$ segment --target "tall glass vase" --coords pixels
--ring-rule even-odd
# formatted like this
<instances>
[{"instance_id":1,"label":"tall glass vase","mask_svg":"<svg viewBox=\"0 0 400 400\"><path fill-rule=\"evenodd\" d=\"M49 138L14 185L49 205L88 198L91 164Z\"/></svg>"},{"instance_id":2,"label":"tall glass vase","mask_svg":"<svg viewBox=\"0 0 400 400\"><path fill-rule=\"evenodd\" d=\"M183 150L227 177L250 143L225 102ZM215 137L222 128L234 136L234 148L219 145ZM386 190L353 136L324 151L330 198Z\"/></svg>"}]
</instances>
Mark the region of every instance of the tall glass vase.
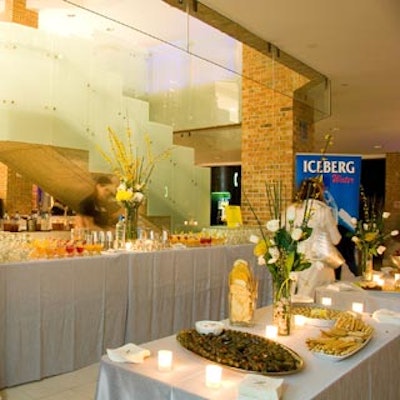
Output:
<instances>
[{"instance_id":1,"label":"tall glass vase","mask_svg":"<svg viewBox=\"0 0 400 400\"><path fill-rule=\"evenodd\" d=\"M368 248L363 248L360 252L360 267L363 279L363 280L368 281L372 281L373 277L373 257L374 256L369 253Z\"/></svg>"},{"instance_id":2,"label":"tall glass vase","mask_svg":"<svg viewBox=\"0 0 400 400\"><path fill-rule=\"evenodd\" d=\"M275 279L273 282L273 321L275 326L276 324L278 331L278 335L285 336L290 335L291 329L291 279Z\"/></svg>"},{"instance_id":3,"label":"tall glass vase","mask_svg":"<svg viewBox=\"0 0 400 400\"><path fill-rule=\"evenodd\" d=\"M132 241L137 239L138 218L139 216L139 208L140 204L138 203L133 203L135 204L126 206L125 211L125 241Z\"/></svg>"}]
</instances>

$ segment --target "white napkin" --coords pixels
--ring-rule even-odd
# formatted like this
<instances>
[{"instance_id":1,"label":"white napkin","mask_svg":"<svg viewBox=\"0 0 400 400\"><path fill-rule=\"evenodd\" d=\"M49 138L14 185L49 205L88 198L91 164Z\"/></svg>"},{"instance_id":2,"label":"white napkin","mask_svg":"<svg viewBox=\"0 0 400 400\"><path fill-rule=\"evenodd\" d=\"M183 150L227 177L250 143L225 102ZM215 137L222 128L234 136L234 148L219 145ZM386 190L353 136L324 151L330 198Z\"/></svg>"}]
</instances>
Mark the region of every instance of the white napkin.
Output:
<instances>
[{"instance_id":1,"label":"white napkin","mask_svg":"<svg viewBox=\"0 0 400 400\"><path fill-rule=\"evenodd\" d=\"M249 373L242 381L239 385L239 391L238 400L279 400L282 394L282 389L283 379L270 378L266 376L262 376L254 374L250 375Z\"/></svg>"},{"instance_id":2,"label":"white napkin","mask_svg":"<svg viewBox=\"0 0 400 400\"><path fill-rule=\"evenodd\" d=\"M326 286L325 289L326 289L338 292L345 291L362 291L364 290L360 288L354 284L350 282L336 282Z\"/></svg>"},{"instance_id":3,"label":"white napkin","mask_svg":"<svg viewBox=\"0 0 400 400\"><path fill-rule=\"evenodd\" d=\"M107 349L107 354L111 361L116 362L142 363L144 360L144 358L150 356L150 350L142 348L132 343L129 343L121 347L113 349Z\"/></svg>"},{"instance_id":4,"label":"white napkin","mask_svg":"<svg viewBox=\"0 0 400 400\"><path fill-rule=\"evenodd\" d=\"M380 309L375 311L372 315L373 318L377 321L381 323L385 323L392 324L400 325L400 313L385 309Z\"/></svg>"},{"instance_id":5,"label":"white napkin","mask_svg":"<svg viewBox=\"0 0 400 400\"><path fill-rule=\"evenodd\" d=\"M312 297L308 296L304 296L295 294L291 298L291 302L294 303L314 303L314 299Z\"/></svg>"}]
</instances>

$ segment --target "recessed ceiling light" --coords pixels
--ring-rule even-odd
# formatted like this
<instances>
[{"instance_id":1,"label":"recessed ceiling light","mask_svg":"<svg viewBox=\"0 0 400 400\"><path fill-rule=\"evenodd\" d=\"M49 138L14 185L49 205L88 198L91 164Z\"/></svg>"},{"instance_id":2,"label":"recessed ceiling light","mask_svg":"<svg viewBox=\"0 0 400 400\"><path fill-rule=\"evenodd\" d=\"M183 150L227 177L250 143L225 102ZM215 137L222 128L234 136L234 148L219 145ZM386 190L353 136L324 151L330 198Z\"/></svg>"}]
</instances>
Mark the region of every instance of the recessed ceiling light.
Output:
<instances>
[{"instance_id":1,"label":"recessed ceiling light","mask_svg":"<svg viewBox=\"0 0 400 400\"><path fill-rule=\"evenodd\" d=\"M76 14L70 13L71 14L67 14L68 19L69 18L73 18L76 17Z\"/></svg>"},{"instance_id":2,"label":"recessed ceiling light","mask_svg":"<svg viewBox=\"0 0 400 400\"><path fill-rule=\"evenodd\" d=\"M376 149L382 149L382 145L374 145L373 148Z\"/></svg>"}]
</instances>

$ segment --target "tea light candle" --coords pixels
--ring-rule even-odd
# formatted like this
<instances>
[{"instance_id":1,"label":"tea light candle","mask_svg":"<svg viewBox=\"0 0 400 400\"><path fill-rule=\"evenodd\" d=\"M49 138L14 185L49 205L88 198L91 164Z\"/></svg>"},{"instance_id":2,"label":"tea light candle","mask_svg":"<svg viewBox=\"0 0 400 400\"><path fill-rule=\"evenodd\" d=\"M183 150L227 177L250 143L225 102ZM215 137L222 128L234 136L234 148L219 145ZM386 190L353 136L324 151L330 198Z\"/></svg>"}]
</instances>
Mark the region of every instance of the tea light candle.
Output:
<instances>
[{"instance_id":1,"label":"tea light candle","mask_svg":"<svg viewBox=\"0 0 400 400\"><path fill-rule=\"evenodd\" d=\"M173 352L168 350L159 350L158 353L158 370L161 371L171 371L172 368Z\"/></svg>"},{"instance_id":2,"label":"tea light candle","mask_svg":"<svg viewBox=\"0 0 400 400\"><path fill-rule=\"evenodd\" d=\"M332 304L332 299L329 297L322 297L322 300L321 298L322 305L329 306L333 305Z\"/></svg>"},{"instance_id":3,"label":"tea light candle","mask_svg":"<svg viewBox=\"0 0 400 400\"><path fill-rule=\"evenodd\" d=\"M133 249L133 243L129 241L125 243L125 248L128 252L129 251Z\"/></svg>"},{"instance_id":4,"label":"tea light candle","mask_svg":"<svg viewBox=\"0 0 400 400\"><path fill-rule=\"evenodd\" d=\"M303 327L305 325L306 321L306 317L302 315L294 315L294 320L295 326L299 327Z\"/></svg>"},{"instance_id":5,"label":"tea light candle","mask_svg":"<svg viewBox=\"0 0 400 400\"><path fill-rule=\"evenodd\" d=\"M395 282L400 280L400 273L395 273L394 276Z\"/></svg>"},{"instance_id":6,"label":"tea light candle","mask_svg":"<svg viewBox=\"0 0 400 400\"><path fill-rule=\"evenodd\" d=\"M372 278L373 282L376 282L377 283L380 278L380 274L373 274Z\"/></svg>"},{"instance_id":7,"label":"tea light candle","mask_svg":"<svg viewBox=\"0 0 400 400\"><path fill-rule=\"evenodd\" d=\"M210 388L217 389L219 388L221 384L222 372L222 367L215 365L208 365L206 366L205 377L205 385Z\"/></svg>"},{"instance_id":8,"label":"tea light candle","mask_svg":"<svg viewBox=\"0 0 400 400\"><path fill-rule=\"evenodd\" d=\"M378 285L383 287L385 282L385 280L381 278L379 278L378 277L377 282Z\"/></svg>"},{"instance_id":9,"label":"tea light candle","mask_svg":"<svg viewBox=\"0 0 400 400\"><path fill-rule=\"evenodd\" d=\"M272 339L277 338L278 330L277 326L273 325L267 325L266 327L265 334L267 338Z\"/></svg>"},{"instance_id":10,"label":"tea light candle","mask_svg":"<svg viewBox=\"0 0 400 400\"><path fill-rule=\"evenodd\" d=\"M352 305L352 310L355 312L359 313L363 313L363 303L357 302L353 302Z\"/></svg>"}]
</instances>

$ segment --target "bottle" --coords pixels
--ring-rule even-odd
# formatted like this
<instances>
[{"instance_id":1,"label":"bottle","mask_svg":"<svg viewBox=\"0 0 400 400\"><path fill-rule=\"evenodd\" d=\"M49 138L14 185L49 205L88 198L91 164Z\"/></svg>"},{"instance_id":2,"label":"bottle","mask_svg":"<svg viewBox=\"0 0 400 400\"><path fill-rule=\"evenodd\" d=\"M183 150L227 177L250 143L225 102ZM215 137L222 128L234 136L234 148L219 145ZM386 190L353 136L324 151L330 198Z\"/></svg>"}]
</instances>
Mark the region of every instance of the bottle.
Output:
<instances>
[{"instance_id":1,"label":"bottle","mask_svg":"<svg viewBox=\"0 0 400 400\"><path fill-rule=\"evenodd\" d=\"M121 249L125 248L125 225L124 216L121 215L116 225L115 234L114 250L115 249Z\"/></svg>"}]
</instances>

